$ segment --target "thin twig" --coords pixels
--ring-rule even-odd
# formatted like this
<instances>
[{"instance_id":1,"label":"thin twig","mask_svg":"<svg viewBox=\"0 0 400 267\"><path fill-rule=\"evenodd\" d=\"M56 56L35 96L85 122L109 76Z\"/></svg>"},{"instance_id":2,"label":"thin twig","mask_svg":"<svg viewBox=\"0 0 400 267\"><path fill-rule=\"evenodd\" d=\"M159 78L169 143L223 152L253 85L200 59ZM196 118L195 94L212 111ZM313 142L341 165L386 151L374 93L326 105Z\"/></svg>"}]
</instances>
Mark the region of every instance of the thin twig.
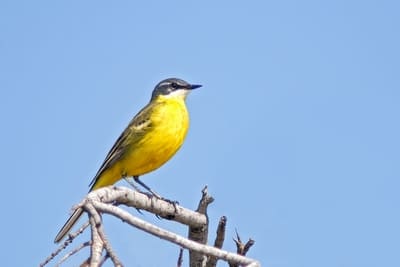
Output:
<instances>
[{"instance_id":1,"label":"thin twig","mask_svg":"<svg viewBox=\"0 0 400 267\"><path fill-rule=\"evenodd\" d=\"M81 226L80 229L75 232L69 234L67 239L53 252L38 266L43 267L46 265L57 256L60 252L68 247L69 243L70 245L76 236L77 237L80 234L89 226L89 222L87 222Z\"/></svg>"},{"instance_id":2,"label":"thin twig","mask_svg":"<svg viewBox=\"0 0 400 267\"><path fill-rule=\"evenodd\" d=\"M55 266L57 267L61 265L64 262L70 257L78 252L85 247L86 247L91 245L91 241L87 241L83 243L82 244L66 254Z\"/></svg>"},{"instance_id":3,"label":"thin twig","mask_svg":"<svg viewBox=\"0 0 400 267\"><path fill-rule=\"evenodd\" d=\"M255 241L250 238L246 243L243 243L237 231L236 229L236 239L233 239L236 245L237 249L237 254L240 255L245 256L251 247L254 245ZM233 262L229 262L229 266L232 267L236 267L240 266L238 264Z\"/></svg>"},{"instance_id":4,"label":"thin twig","mask_svg":"<svg viewBox=\"0 0 400 267\"><path fill-rule=\"evenodd\" d=\"M252 239L251 238L245 243L242 242L238 233L236 229L235 231L236 231L237 240L233 239L237 247L237 254L245 256L253 244L254 246L255 241Z\"/></svg>"},{"instance_id":5,"label":"thin twig","mask_svg":"<svg viewBox=\"0 0 400 267\"><path fill-rule=\"evenodd\" d=\"M97 229L100 237L102 239L103 245L103 246L107 252L106 257L109 257L112 261L115 267L123 267L123 265L114 251L105 234L102 224L100 224Z\"/></svg>"},{"instance_id":6,"label":"thin twig","mask_svg":"<svg viewBox=\"0 0 400 267\"><path fill-rule=\"evenodd\" d=\"M181 267L183 262L183 248L180 248L178 259L177 263L177 267Z\"/></svg>"}]
</instances>

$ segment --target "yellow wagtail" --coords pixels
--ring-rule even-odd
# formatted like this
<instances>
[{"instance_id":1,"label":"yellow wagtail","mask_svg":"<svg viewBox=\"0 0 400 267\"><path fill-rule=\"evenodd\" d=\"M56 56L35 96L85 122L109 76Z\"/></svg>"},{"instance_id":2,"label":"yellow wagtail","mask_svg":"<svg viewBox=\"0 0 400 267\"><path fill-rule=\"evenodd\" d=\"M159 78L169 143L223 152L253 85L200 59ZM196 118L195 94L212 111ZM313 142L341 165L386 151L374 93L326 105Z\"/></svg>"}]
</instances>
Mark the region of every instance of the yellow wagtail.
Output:
<instances>
[{"instance_id":1,"label":"yellow wagtail","mask_svg":"<svg viewBox=\"0 0 400 267\"><path fill-rule=\"evenodd\" d=\"M152 93L151 100L131 121L112 147L90 185L90 191L113 184L122 178L131 177L140 184L152 193L157 196L149 187L139 180L139 176L152 171L160 167L172 157L182 145L188 130L189 124L189 118L187 109L185 104L185 100L190 90L201 87L201 85L190 84L180 79L172 78L168 78L158 83ZM77 208L56 236L54 242L57 243L65 237L83 213L83 209Z\"/></svg>"}]
</instances>

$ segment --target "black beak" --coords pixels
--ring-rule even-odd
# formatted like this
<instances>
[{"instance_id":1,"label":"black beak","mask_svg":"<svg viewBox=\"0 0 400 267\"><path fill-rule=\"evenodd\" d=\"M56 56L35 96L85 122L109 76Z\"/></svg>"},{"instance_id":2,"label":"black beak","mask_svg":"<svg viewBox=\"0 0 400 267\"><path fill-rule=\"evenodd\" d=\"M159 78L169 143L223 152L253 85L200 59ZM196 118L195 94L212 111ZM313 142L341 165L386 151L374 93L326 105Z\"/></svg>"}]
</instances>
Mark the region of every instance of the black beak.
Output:
<instances>
[{"instance_id":1,"label":"black beak","mask_svg":"<svg viewBox=\"0 0 400 267\"><path fill-rule=\"evenodd\" d=\"M203 86L201 85L191 84L189 89L192 90L198 88Z\"/></svg>"}]
</instances>

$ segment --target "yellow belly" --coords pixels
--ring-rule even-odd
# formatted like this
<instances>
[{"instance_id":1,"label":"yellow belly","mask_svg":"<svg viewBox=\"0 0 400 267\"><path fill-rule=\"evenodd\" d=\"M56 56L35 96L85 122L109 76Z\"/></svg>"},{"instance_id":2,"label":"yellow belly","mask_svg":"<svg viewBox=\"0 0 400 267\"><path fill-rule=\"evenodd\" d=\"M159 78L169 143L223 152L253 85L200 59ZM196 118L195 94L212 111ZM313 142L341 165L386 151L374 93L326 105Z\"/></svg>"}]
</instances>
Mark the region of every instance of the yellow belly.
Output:
<instances>
[{"instance_id":1,"label":"yellow belly","mask_svg":"<svg viewBox=\"0 0 400 267\"><path fill-rule=\"evenodd\" d=\"M124 176L139 176L152 171L160 167L172 157L182 145L188 130L189 124L189 116L183 99L166 99L153 110L150 119L151 122L149 128L140 137L134 136L130 137L131 142L126 147L123 157L108 168L99 176L92 190L105 186L114 184Z\"/></svg>"}]
</instances>

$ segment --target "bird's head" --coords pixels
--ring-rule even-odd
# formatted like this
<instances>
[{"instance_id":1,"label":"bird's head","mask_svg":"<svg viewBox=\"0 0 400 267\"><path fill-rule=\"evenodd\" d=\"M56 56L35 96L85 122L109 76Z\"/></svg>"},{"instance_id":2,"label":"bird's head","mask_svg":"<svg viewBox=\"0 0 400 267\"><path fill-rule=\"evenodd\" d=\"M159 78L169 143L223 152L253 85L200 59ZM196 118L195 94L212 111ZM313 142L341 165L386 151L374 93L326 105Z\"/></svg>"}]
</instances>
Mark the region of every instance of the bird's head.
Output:
<instances>
[{"instance_id":1,"label":"bird's head","mask_svg":"<svg viewBox=\"0 0 400 267\"><path fill-rule=\"evenodd\" d=\"M152 95L151 100L153 100L160 96L162 96L166 98L173 97L179 97L185 99L191 90L201 87L203 85L190 84L187 82L183 80L176 78L170 78L163 80L157 84L153 91Z\"/></svg>"}]
</instances>

